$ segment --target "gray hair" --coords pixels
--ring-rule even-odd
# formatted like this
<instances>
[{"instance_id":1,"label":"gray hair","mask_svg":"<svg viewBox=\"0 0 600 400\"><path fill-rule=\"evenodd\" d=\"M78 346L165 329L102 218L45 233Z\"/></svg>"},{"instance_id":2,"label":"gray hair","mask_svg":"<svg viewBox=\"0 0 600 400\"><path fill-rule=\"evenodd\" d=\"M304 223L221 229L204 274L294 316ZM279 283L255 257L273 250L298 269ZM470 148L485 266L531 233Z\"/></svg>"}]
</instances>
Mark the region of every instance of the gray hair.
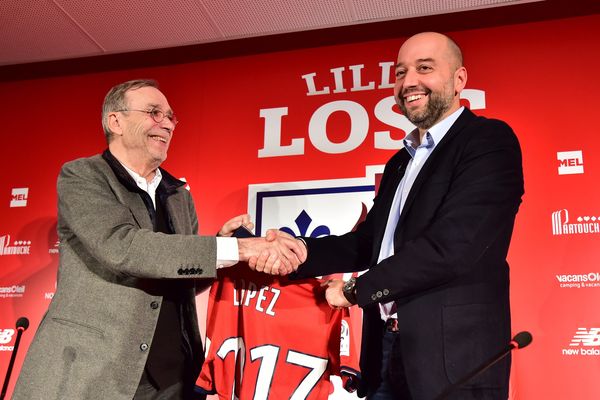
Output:
<instances>
[{"instance_id":1,"label":"gray hair","mask_svg":"<svg viewBox=\"0 0 600 400\"><path fill-rule=\"evenodd\" d=\"M117 85L111 88L105 97L102 108L102 125L107 143L111 143L113 132L109 129L108 119L108 115L113 112L126 109L127 105L125 100L125 96L128 91L138 89L144 87L151 87L158 88L158 84L155 80L147 79L140 79L136 80L131 80Z\"/></svg>"}]
</instances>

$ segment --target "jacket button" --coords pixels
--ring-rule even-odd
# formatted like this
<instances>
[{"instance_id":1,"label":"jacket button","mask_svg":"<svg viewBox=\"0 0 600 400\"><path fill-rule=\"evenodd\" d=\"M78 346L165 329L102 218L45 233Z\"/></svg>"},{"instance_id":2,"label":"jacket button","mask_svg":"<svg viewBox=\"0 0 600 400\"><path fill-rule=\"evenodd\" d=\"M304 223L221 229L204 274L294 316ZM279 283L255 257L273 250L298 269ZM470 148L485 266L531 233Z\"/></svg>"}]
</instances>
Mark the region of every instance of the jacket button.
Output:
<instances>
[{"instance_id":1,"label":"jacket button","mask_svg":"<svg viewBox=\"0 0 600 400\"><path fill-rule=\"evenodd\" d=\"M377 298L378 297L374 294L371 296L372 300L376 300Z\"/></svg>"},{"instance_id":2,"label":"jacket button","mask_svg":"<svg viewBox=\"0 0 600 400\"><path fill-rule=\"evenodd\" d=\"M179 268L177 271L178 274L181 275L183 274L183 272L182 268Z\"/></svg>"},{"instance_id":3,"label":"jacket button","mask_svg":"<svg viewBox=\"0 0 600 400\"><path fill-rule=\"evenodd\" d=\"M197 268L197 274L202 274L203 273L203 269L201 268Z\"/></svg>"},{"instance_id":4,"label":"jacket button","mask_svg":"<svg viewBox=\"0 0 600 400\"><path fill-rule=\"evenodd\" d=\"M388 289L384 289L383 291L383 295L387 296L390 293Z\"/></svg>"},{"instance_id":5,"label":"jacket button","mask_svg":"<svg viewBox=\"0 0 600 400\"><path fill-rule=\"evenodd\" d=\"M150 305L151 308L153 309L157 309L159 307L159 303L156 301L152 301Z\"/></svg>"},{"instance_id":6,"label":"jacket button","mask_svg":"<svg viewBox=\"0 0 600 400\"><path fill-rule=\"evenodd\" d=\"M149 347L147 343L142 343L140 346L140 350L143 352L147 351Z\"/></svg>"},{"instance_id":7,"label":"jacket button","mask_svg":"<svg viewBox=\"0 0 600 400\"><path fill-rule=\"evenodd\" d=\"M377 291L376 296L378 297L376 298L380 298L382 297L382 293L381 291Z\"/></svg>"}]
</instances>

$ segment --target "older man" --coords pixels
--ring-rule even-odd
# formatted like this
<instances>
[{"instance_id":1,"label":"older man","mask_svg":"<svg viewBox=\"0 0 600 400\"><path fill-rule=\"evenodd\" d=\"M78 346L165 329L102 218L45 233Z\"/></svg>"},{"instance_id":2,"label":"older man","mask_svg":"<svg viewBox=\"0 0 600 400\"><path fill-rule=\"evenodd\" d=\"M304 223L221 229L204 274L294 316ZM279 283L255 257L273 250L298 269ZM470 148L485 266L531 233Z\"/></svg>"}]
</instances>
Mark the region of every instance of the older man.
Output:
<instances>
[{"instance_id":1,"label":"older man","mask_svg":"<svg viewBox=\"0 0 600 400\"><path fill-rule=\"evenodd\" d=\"M250 223L246 214L226 222L217 237L197 235L198 223L193 201L183 183L158 166L166 159L177 118L155 81L135 80L112 87L105 99L101 118L109 148L102 154L65 163L58 178L58 228L60 240L60 264L56 293L30 347L13 396L14 400L87 399L193 399L193 386L203 359L202 345L197 325L194 296L198 278L215 278L217 268L229 266L265 250L270 255L266 272L287 273L305 258L304 250L291 240L269 243L260 238L236 239L228 236L241 225Z\"/></svg>"},{"instance_id":2,"label":"older man","mask_svg":"<svg viewBox=\"0 0 600 400\"><path fill-rule=\"evenodd\" d=\"M432 400L510 342L509 270L506 258L515 218L524 191L520 146L511 128L503 122L476 116L460 104L460 94L468 80L459 47L448 36L428 31L411 37L401 46L398 54L394 95L405 116L417 127L404 138L404 147L389 160L384 171L378 194L365 222L348 234L317 239L305 238L309 258L298 268L297 275L303 277L369 269L366 273L347 282L329 280L326 294L330 305L341 308L357 303L364 311L361 364L364 381L360 392L372 400ZM507 400L510 361L506 359L450 394L448 399L473 400L478 399ZM269 257L266 252L258 261L259 266Z\"/></svg>"}]
</instances>

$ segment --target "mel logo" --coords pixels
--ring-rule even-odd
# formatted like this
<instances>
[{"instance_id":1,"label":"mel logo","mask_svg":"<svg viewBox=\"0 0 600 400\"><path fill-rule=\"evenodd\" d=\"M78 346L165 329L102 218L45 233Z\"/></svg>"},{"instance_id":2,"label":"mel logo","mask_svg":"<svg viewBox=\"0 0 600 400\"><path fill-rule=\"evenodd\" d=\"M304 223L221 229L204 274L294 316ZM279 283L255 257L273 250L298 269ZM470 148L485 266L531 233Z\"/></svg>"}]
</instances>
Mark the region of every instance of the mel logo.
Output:
<instances>
[{"instance_id":1,"label":"mel logo","mask_svg":"<svg viewBox=\"0 0 600 400\"><path fill-rule=\"evenodd\" d=\"M582 150L574 151L557 152L558 168L558 175L575 174L583 174L584 172Z\"/></svg>"},{"instance_id":2,"label":"mel logo","mask_svg":"<svg viewBox=\"0 0 600 400\"><path fill-rule=\"evenodd\" d=\"M13 188L12 191L11 199L10 203L10 207L26 207L27 205L28 192L28 188Z\"/></svg>"}]
</instances>

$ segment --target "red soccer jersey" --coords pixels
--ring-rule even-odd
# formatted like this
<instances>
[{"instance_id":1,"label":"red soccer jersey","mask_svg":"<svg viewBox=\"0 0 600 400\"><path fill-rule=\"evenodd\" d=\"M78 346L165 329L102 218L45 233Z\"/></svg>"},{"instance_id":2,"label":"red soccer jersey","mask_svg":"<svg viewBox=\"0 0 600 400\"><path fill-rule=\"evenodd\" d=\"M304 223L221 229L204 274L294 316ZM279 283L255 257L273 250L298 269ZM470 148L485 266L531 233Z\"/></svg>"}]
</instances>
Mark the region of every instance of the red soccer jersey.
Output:
<instances>
[{"instance_id":1,"label":"red soccer jersey","mask_svg":"<svg viewBox=\"0 0 600 400\"><path fill-rule=\"evenodd\" d=\"M219 278L213 285L210 292L208 311L206 349L206 360L196 384L208 393L217 393L221 399L326 399L333 389L329 379L330 374L339 375L341 321L346 310L334 310L328 306L319 280L313 279L290 281L285 277L276 277L252 271L244 264L218 271Z\"/></svg>"}]
</instances>

